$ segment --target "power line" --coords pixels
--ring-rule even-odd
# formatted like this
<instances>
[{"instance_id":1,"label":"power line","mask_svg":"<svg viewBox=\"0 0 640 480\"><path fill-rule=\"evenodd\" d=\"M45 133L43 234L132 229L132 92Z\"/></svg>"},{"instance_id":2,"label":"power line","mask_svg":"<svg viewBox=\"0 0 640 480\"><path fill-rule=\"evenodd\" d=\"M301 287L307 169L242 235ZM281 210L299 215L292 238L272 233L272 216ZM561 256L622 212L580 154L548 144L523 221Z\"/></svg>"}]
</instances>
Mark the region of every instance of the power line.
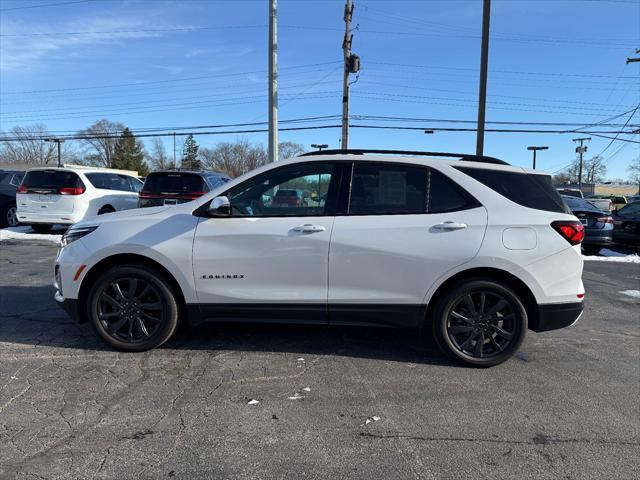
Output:
<instances>
[{"instance_id":1,"label":"power line","mask_svg":"<svg viewBox=\"0 0 640 480\"><path fill-rule=\"evenodd\" d=\"M266 25L227 25L225 26L193 27L161 28L153 29L112 30L98 31L55 32L36 32L9 34L0 34L0 37L21 37L44 36L69 36L92 35L132 34L133 33L159 33L182 32L192 32L220 30L266 28Z\"/></svg>"},{"instance_id":2,"label":"power line","mask_svg":"<svg viewBox=\"0 0 640 480\"><path fill-rule=\"evenodd\" d=\"M122 87L158 84L174 83L179 82L203 79L229 77L261 73L266 73L268 70L255 70L251 71L223 74L218 74L188 77L177 79L137 82L116 84L92 86L78 87L59 89L51 89L39 90L23 91L3 92L4 95L11 95L54 92L82 90ZM287 67L281 69L295 69L322 66L323 65L330 65L340 63L339 61L333 61L329 62L325 62L302 65Z\"/></svg>"},{"instance_id":3,"label":"power line","mask_svg":"<svg viewBox=\"0 0 640 480\"><path fill-rule=\"evenodd\" d=\"M74 4L87 3L96 1L98 0L73 0L75 1L70 1L54 3L33 5L27 6L15 7L5 8L1 8L0 11L4 12L7 11L11 11L28 9L49 7L69 5Z\"/></svg>"},{"instance_id":4,"label":"power line","mask_svg":"<svg viewBox=\"0 0 640 480\"><path fill-rule=\"evenodd\" d=\"M620 133L616 133L615 136L600 153L599 155L602 155L613 143L613 142L617 140ZM631 113L625 124L623 128L627 126L637 111L640 107L640 103Z\"/></svg>"}]
</instances>

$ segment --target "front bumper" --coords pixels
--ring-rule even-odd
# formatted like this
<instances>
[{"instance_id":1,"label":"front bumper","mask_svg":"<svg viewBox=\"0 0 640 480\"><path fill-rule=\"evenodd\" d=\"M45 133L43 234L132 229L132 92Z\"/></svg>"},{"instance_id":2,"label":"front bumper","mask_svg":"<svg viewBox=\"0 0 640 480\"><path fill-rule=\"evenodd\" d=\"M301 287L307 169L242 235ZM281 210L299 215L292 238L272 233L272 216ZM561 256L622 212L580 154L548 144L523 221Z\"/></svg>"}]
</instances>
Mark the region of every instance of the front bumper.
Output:
<instances>
[{"instance_id":1,"label":"front bumper","mask_svg":"<svg viewBox=\"0 0 640 480\"><path fill-rule=\"evenodd\" d=\"M583 312L584 302L578 302L538 305L537 318L531 318L529 322L529 329L538 332L550 331L570 326L577 322Z\"/></svg>"},{"instance_id":2,"label":"front bumper","mask_svg":"<svg viewBox=\"0 0 640 480\"><path fill-rule=\"evenodd\" d=\"M57 304L74 320L80 322L83 320L79 314L78 305L78 299L69 299L62 296L59 291L55 291L54 298Z\"/></svg>"}]
</instances>

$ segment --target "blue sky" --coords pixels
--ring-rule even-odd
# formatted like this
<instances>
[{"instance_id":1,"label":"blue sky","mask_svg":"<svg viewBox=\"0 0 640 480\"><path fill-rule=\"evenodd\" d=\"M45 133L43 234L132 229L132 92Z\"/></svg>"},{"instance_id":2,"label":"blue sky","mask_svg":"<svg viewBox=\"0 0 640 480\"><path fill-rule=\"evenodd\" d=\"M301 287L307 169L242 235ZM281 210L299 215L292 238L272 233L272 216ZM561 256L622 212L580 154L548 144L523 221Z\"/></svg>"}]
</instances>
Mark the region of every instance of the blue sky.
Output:
<instances>
[{"instance_id":1,"label":"blue sky","mask_svg":"<svg viewBox=\"0 0 640 480\"><path fill-rule=\"evenodd\" d=\"M76 131L101 118L122 122L132 128L169 127L257 122L267 120L267 26L268 0L0 0L0 129L7 130L16 125L43 123L52 131ZM640 63L626 65L625 61L640 45L640 1L493 0L492 7L487 121L515 121L590 124L631 110L640 103ZM476 120L482 0L355 0L353 51L362 58L362 71L352 90L351 114L439 119L435 121L410 121L376 124L423 127L474 127L440 120ZM280 120L341 113L341 84L342 0L279 0ZM575 155L572 134L524 133L487 133L484 152L522 166L532 163L526 145L548 145L550 150L539 154L538 167L553 171L570 162ZM475 132L439 132L428 136L419 131L352 129L350 147L393 148L475 152ZM609 178L626 177L626 165L640 154L639 144L615 142L605 150ZM304 144L323 143L339 147L339 128L281 133L279 138ZM238 139L238 134L195 137L202 146ZM599 154L610 140L593 136L588 154ZM267 133L241 135L253 142L266 144ZM630 118L628 113L611 122L623 124ZM640 125L640 110L629 124ZM353 120L353 124L374 124L370 121Z\"/></svg>"}]
</instances>

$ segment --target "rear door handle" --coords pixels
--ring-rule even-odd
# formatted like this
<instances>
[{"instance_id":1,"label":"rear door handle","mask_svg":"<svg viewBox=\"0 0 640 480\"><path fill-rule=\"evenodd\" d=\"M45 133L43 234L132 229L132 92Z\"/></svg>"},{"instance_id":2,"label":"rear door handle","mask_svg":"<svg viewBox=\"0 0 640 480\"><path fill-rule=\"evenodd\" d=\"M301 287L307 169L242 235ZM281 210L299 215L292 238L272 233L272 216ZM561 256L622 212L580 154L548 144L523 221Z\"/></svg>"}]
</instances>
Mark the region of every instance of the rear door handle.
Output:
<instances>
[{"instance_id":1,"label":"rear door handle","mask_svg":"<svg viewBox=\"0 0 640 480\"><path fill-rule=\"evenodd\" d=\"M305 224L293 228L292 230L295 232L300 233L313 233L322 232L326 230L324 226L321 226L309 224Z\"/></svg>"},{"instance_id":2,"label":"rear door handle","mask_svg":"<svg viewBox=\"0 0 640 480\"><path fill-rule=\"evenodd\" d=\"M467 228L467 224L463 223L455 222L451 221L447 221L440 224L435 225L434 228L438 230L445 231L450 231L459 230Z\"/></svg>"}]
</instances>

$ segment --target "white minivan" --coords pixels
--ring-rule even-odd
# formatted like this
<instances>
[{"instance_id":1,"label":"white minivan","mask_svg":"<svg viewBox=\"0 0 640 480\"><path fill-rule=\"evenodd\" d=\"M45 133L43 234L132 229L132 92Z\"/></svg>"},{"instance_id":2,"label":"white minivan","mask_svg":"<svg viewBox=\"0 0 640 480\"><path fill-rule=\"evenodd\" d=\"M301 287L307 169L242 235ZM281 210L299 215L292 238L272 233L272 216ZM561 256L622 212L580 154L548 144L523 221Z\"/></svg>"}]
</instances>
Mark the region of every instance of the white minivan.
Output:
<instances>
[{"instance_id":1,"label":"white minivan","mask_svg":"<svg viewBox=\"0 0 640 480\"><path fill-rule=\"evenodd\" d=\"M70 225L93 216L123 210L137 208L138 192L144 184L135 176L118 170L72 166L66 166L59 168L36 168L28 170L16 193L17 215L19 223L29 225L38 233L45 233L51 230L53 224L65 224Z\"/></svg>"}]
</instances>

